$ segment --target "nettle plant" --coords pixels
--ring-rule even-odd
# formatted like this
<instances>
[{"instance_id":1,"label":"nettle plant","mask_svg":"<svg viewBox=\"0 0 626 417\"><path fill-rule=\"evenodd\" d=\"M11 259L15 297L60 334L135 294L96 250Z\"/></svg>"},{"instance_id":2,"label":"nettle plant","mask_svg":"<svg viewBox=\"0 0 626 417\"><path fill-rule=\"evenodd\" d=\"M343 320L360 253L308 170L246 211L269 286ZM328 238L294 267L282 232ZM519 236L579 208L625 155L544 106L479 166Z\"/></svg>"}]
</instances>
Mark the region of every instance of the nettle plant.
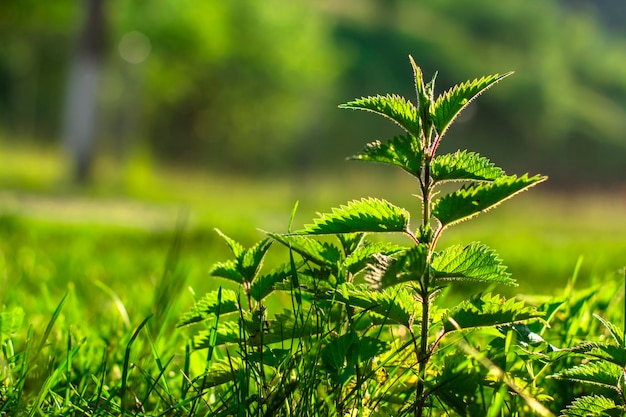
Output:
<instances>
[{"instance_id":1,"label":"nettle plant","mask_svg":"<svg viewBox=\"0 0 626 417\"><path fill-rule=\"evenodd\" d=\"M616 325L594 313L595 318L599 320L610 336L611 342L583 342L571 348L563 349L562 353L574 356L579 355L584 359L578 365L567 368L553 375L555 379L572 381L593 386L603 388L604 392L597 394L589 394L578 397L562 411L563 415L569 417L600 416L623 416L626 412L626 333Z\"/></svg>"},{"instance_id":2,"label":"nettle plant","mask_svg":"<svg viewBox=\"0 0 626 417\"><path fill-rule=\"evenodd\" d=\"M542 176L509 175L479 154L464 150L438 155L439 145L455 118L480 94L511 74L493 75L462 83L435 98L435 78L425 83L421 70L410 56L416 91L415 103L397 95L364 97L344 104L339 108L364 110L384 116L397 124L405 132L388 140L371 142L353 159L397 166L415 178L419 199L420 221L413 226L408 210L381 199L364 198L333 209L299 230L284 233L268 233L265 239L248 249L222 233L235 258L215 265L211 275L235 282L240 290L221 288L204 296L181 320L181 325L206 321L210 329L195 335L194 348L209 348L206 372L194 382L199 391L210 390L212 401L206 404L215 414L293 415L445 415L453 411L465 415L493 415L509 392L519 392L520 407L508 405L511 416L526 407L545 412L530 395L498 373L496 367L466 342L479 329L486 329L492 338L511 338L496 330L543 315L522 302L479 292L452 308L443 308L438 301L443 288L458 280L509 285L516 284L495 252L478 241L439 249L438 242L446 230L489 209L546 179ZM274 241L288 247L289 261L268 272L263 272L262 262ZM392 232L407 236L407 247L384 239ZM272 311L282 300L292 300L281 312ZM459 183L455 191L441 185Z\"/></svg>"}]
</instances>

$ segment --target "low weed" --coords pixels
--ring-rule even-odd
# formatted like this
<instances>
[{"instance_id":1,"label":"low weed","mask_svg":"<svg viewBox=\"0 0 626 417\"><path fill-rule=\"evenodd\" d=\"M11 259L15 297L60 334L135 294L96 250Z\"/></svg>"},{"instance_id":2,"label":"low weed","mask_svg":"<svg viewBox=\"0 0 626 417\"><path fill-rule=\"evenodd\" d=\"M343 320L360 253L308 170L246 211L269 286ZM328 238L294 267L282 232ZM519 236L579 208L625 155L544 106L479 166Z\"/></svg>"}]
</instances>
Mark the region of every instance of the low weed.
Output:
<instances>
[{"instance_id":1,"label":"low weed","mask_svg":"<svg viewBox=\"0 0 626 417\"><path fill-rule=\"evenodd\" d=\"M438 302L455 281L468 281L489 288L496 284L516 285L493 250L478 242L458 243L441 250L437 244L443 231L483 212L545 180L545 176L509 175L481 155L463 150L441 156L436 151L454 119L474 98L511 74L493 75L460 84L435 98L435 77L428 83L411 57L416 93L416 104L396 95L365 97L343 104L342 108L364 110L379 114L396 123L405 132L385 142L374 141L352 159L392 165L402 169L415 179L420 219L417 228L410 223L410 212L383 199L368 198L352 201L321 216L301 229L284 233L268 233L266 238L248 249L220 232L235 258L215 265L211 274L238 283L239 291L220 289L205 296L181 320L181 326L207 321L210 329L196 335L194 348L209 350L209 363L203 383L228 401L220 401L214 412L231 412L232 400L225 393L237 392L237 415L447 415L498 415L507 408L513 416L526 409L541 415L552 415L537 399L544 395L540 387L523 384L532 378L523 368L514 374L507 365L513 352L514 328L525 328L520 323L543 318L545 311L480 290L453 307L445 308ZM262 272L263 260L273 242L288 248L288 261L267 273ZM276 292L286 292L292 302L281 312L269 312L266 300ZM405 235L408 246L383 240L390 233ZM456 190L442 192L442 184L464 184ZM476 347L481 343L490 343L487 356Z\"/></svg>"},{"instance_id":2,"label":"low weed","mask_svg":"<svg viewBox=\"0 0 626 417\"><path fill-rule=\"evenodd\" d=\"M411 57L415 88L414 102L396 95L363 97L339 107L372 112L393 121L402 133L388 140L372 142L351 159L394 166L407 174L415 186L414 205L405 208L380 198L361 198L332 209L302 227L295 226L297 203L284 233L265 232L263 240L248 246L218 230L232 257L211 266L210 275L223 281L202 282L201 288L212 288L181 315L181 300L190 273L181 259L184 245L183 226L172 236L170 248L147 287L129 275L121 277L131 295L120 295L107 278L123 265L103 255L96 267L81 264L89 281L67 286L65 297L49 290L34 259L36 250L9 247L4 255L21 259L18 267L0 259L3 289L15 282L25 286L53 311L49 318L33 320L28 314L35 299L20 301L3 295L0 313L0 415L174 416L534 416L623 416L626 402L623 370L626 366L623 296L623 276L590 286L579 284L582 260L561 295L504 297L494 291L517 285L494 250L480 242L456 242L448 231L547 179L538 175L509 175L482 156L466 150L441 155L438 147L457 115L481 94L511 74L493 75L462 83L435 97L435 78L427 81ZM136 274L158 255L138 237L127 244L140 247L145 258L123 260ZM6 219L3 227L17 233L20 219ZM86 251L79 241L64 250ZM47 260L47 274L62 266Z\"/></svg>"}]
</instances>

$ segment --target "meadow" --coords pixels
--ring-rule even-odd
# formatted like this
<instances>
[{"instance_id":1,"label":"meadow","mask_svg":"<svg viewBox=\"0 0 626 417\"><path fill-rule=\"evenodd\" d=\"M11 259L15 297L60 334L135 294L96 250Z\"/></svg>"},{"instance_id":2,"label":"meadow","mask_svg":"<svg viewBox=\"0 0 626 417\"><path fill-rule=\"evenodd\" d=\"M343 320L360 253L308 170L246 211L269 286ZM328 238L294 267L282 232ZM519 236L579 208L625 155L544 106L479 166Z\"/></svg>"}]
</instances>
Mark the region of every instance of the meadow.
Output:
<instances>
[{"instance_id":1,"label":"meadow","mask_svg":"<svg viewBox=\"0 0 626 417\"><path fill-rule=\"evenodd\" d=\"M293 224L298 227L319 213L353 198L369 196L385 198L405 207L413 206L416 189L409 176L361 166L359 162L344 162L336 174L254 179L159 167L139 157L122 169L112 162L101 161L94 187L78 189L64 183L64 163L56 151L26 147L15 149L3 144L0 154L0 266L2 355L0 359L0 415L125 415L212 415L197 404L198 394L193 390L192 375L202 375L207 352L191 350L189 329L175 327L181 315L204 294L226 283L207 274L213 264L228 257L228 249L214 227L248 246L262 238L262 231L286 232L294 202L300 202ZM479 240L494 248L507 265L520 287L496 288L503 295L539 299L602 286L604 293L578 309L591 338L604 336L601 328L588 324L593 309L610 304L611 319L623 324L623 268L626 263L626 195L622 192L579 190L562 192L547 184L449 232L448 240L464 242ZM453 299L475 291L472 284L461 284L448 296Z\"/></svg>"}]
</instances>

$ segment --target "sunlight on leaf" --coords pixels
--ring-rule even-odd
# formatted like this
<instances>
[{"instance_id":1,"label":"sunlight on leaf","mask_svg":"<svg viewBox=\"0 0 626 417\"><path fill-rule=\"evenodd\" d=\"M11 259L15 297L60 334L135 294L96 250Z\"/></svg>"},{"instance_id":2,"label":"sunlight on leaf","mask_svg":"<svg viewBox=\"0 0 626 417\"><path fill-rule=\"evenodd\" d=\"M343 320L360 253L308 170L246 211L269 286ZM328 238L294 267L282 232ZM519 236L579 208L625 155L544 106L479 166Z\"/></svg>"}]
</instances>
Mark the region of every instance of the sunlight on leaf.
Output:
<instances>
[{"instance_id":1,"label":"sunlight on leaf","mask_svg":"<svg viewBox=\"0 0 626 417\"><path fill-rule=\"evenodd\" d=\"M368 111L376 113L390 119L396 123L408 133L412 135L418 135L419 129L419 124L416 107L410 102L403 97L396 95L388 95L383 96L379 95L375 96L363 97L341 105L338 107L345 109L355 109Z\"/></svg>"},{"instance_id":2,"label":"sunlight on leaf","mask_svg":"<svg viewBox=\"0 0 626 417\"><path fill-rule=\"evenodd\" d=\"M448 128L459 113L473 101L480 94L496 83L512 74L512 71L503 75L496 74L466 82L455 86L437 98L434 105L433 118L435 127L440 137L444 136Z\"/></svg>"},{"instance_id":3,"label":"sunlight on leaf","mask_svg":"<svg viewBox=\"0 0 626 417\"><path fill-rule=\"evenodd\" d=\"M497 205L517 194L545 180L547 177L539 176L528 177L528 174L521 177L513 176L500 177L489 183L475 183L442 197L435 202L433 206L432 213L441 223L444 227L472 217Z\"/></svg>"},{"instance_id":4,"label":"sunlight on leaf","mask_svg":"<svg viewBox=\"0 0 626 417\"><path fill-rule=\"evenodd\" d=\"M496 253L487 246L477 242L474 242L467 245L458 244L441 251L435 253L432 260L432 267L434 271L434 278L441 280L471 280L491 282L496 282L511 285L515 285L515 281L511 279L506 267L498 257Z\"/></svg>"},{"instance_id":5,"label":"sunlight on leaf","mask_svg":"<svg viewBox=\"0 0 626 417\"><path fill-rule=\"evenodd\" d=\"M423 153L419 141L414 137L410 135L396 136L385 143L378 141L369 143L361 153L349 158L357 160L390 164L400 167L415 177L419 177L423 162Z\"/></svg>"},{"instance_id":6,"label":"sunlight on leaf","mask_svg":"<svg viewBox=\"0 0 626 417\"><path fill-rule=\"evenodd\" d=\"M436 181L448 181L469 180L492 181L505 176L505 172L501 168L497 167L487 159L476 153L463 150L450 154L441 155L434 158L431 167L431 172L432 178Z\"/></svg>"},{"instance_id":7,"label":"sunlight on leaf","mask_svg":"<svg viewBox=\"0 0 626 417\"><path fill-rule=\"evenodd\" d=\"M344 233L367 232L406 232L409 224L409 212L384 200L369 198L368 199L356 200L350 202L346 205L333 209L331 213L322 214L319 218L314 220L314 224L305 225L304 229L296 232L300 234L329 234Z\"/></svg>"}]
</instances>

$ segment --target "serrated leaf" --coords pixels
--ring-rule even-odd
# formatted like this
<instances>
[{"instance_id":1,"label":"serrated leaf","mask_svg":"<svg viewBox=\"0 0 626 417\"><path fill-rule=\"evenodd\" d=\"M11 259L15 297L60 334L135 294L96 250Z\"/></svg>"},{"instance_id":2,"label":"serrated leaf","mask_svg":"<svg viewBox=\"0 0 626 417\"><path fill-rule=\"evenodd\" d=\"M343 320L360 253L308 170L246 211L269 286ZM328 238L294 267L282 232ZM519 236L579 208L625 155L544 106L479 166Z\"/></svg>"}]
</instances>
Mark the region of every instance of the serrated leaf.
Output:
<instances>
[{"instance_id":1,"label":"serrated leaf","mask_svg":"<svg viewBox=\"0 0 626 417\"><path fill-rule=\"evenodd\" d=\"M303 230L296 232L299 234L332 234L366 232L407 232L409 223L409 212L384 200L370 198L352 201L345 205L332 209L331 213L322 214L320 218L314 220L314 224L305 225Z\"/></svg>"},{"instance_id":2,"label":"serrated leaf","mask_svg":"<svg viewBox=\"0 0 626 417\"><path fill-rule=\"evenodd\" d=\"M263 275L254 280L249 290L249 294L255 301L259 302L269 295L274 291L276 284L284 281L291 277L292 272L290 264L284 264L279 267L266 274Z\"/></svg>"},{"instance_id":3,"label":"serrated leaf","mask_svg":"<svg viewBox=\"0 0 626 417\"><path fill-rule=\"evenodd\" d=\"M262 363L265 366L277 367L284 363L286 359L294 358L299 354L294 352L290 349L283 349L266 347L265 349L254 351L248 352L246 358L248 361L260 364Z\"/></svg>"},{"instance_id":4,"label":"serrated leaf","mask_svg":"<svg viewBox=\"0 0 626 417\"><path fill-rule=\"evenodd\" d=\"M240 258L244 251L244 247L239 243L229 237L220 230L216 228L215 231L224 239L231 250L236 259Z\"/></svg>"},{"instance_id":5,"label":"serrated leaf","mask_svg":"<svg viewBox=\"0 0 626 417\"><path fill-rule=\"evenodd\" d=\"M205 294L201 299L196 302L192 308L181 316L178 325L178 327L202 321L216 314L219 308L219 314L222 315L238 311L238 296L236 292L228 289L221 289L221 299L220 301L219 290L212 291Z\"/></svg>"},{"instance_id":6,"label":"serrated leaf","mask_svg":"<svg viewBox=\"0 0 626 417\"><path fill-rule=\"evenodd\" d=\"M210 271L210 275L221 277L235 282L240 284L253 281L257 275L262 265L263 260L272 242L268 239L262 240L250 248L246 249L241 245L227 236L217 229L215 230L226 240L236 259L214 264Z\"/></svg>"},{"instance_id":7,"label":"serrated leaf","mask_svg":"<svg viewBox=\"0 0 626 417\"><path fill-rule=\"evenodd\" d=\"M258 316L262 312L256 312L251 314L245 313L243 323L243 329L240 325L241 320L224 321L220 321L216 330L216 339L213 346L244 343L248 345L257 347L295 338L308 337L319 332L319 328L309 320L303 323L295 320L293 315L289 310L284 310L283 314L277 314L275 318L270 320L264 320ZM194 349L204 349L210 346L210 337L211 335L209 331L201 331L194 338ZM305 318L308 317L304 311Z\"/></svg>"},{"instance_id":8,"label":"serrated leaf","mask_svg":"<svg viewBox=\"0 0 626 417\"><path fill-rule=\"evenodd\" d=\"M476 153L463 150L451 154L439 155L434 158L431 165L431 176L436 181L449 181L468 180L491 181L501 177L505 176L505 173L501 168L497 167L486 158Z\"/></svg>"},{"instance_id":9,"label":"serrated leaf","mask_svg":"<svg viewBox=\"0 0 626 417\"><path fill-rule=\"evenodd\" d=\"M288 310L284 310L282 314L278 314L272 319L259 321L259 317L245 315L244 325L244 329L241 329L238 321L234 321L220 322L217 329L217 338L214 346L244 342L241 337L245 337L245 343L250 346L258 347L297 338L307 338L319 333L324 330L310 319L315 316L302 311L302 316L308 318L303 321L300 319L296 320L292 312ZM209 347L210 335L208 331L203 331L198 333L194 340L194 349L203 349Z\"/></svg>"},{"instance_id":10,"label":"serrated leaf","mask_svg":"<svg viewBox=\"0 0 626 417\"><path fill-rule=\"evenodd\" d=\"M298 285L298 290L300 290L316 294L322 294L328 292L336 287L336 280L330 278L335 278L326 269L323 275L320 271L309 268L305 268L298 271L298 275L297 284L292 279L283 281L275 284L274 288L278 291L290 291L294 290L294 286Z\"/></svg>"},{"instance_id":11,"label":"serrated leaf","mask_svg":"<svg viewBox=\"0 0 626 417\"><path fill-rule=\"evenodd\" d=\"M592 395L578 398L568 405L566 409L562 410L563 415L569 417L608 417L612 416L623 415L623 408L617 406L614 401L606 397L599 395Z\"/></svg>"},{"instance_id":12,"label":"serrated leaf","mask_svg":"<svg viewBox=\"0 0 626 417\"><path fill-rule=\"evenodd\" d=\"M264 258L272 242L270 239L264 239L243 252L239 259L239 269L246 282L252 282L260 271Z\"/></svg>"},{"instance_id":13,"label":"serrated leaf","mask_svg":"<svg viewBox=\"0 0 626 417\"><path fill-rule=\"evenodd\" d=\"M205 349L211 346L221 346L227 344L235 344L239 342L241 338L241 331L237 321L220 321L216 330L216 336L217 336L213 345L211 343L211 331L201 331L193 338L193 348L197 350Z\"/></svg>"},{"instance_id":14,"label":"serrated leaf","mask_svg":"<svg viewBox=\"0 0 626 417\"><path fill-rule=\"evenodd\" d=\"M442 197L433 204L432 215L439 220L444 227L460 222L476 215L493 207L510 198L516 194L529 188L545 180L546 177L538 176L528 177L526 174L521 177L513 176L500 177L489 183L474 183Z\"/></svg>"},{"instance_id":15,"label":"serrated leaf","mask_svg":"<svg viewBox=\"0 0 626 417\"><path fill-rule=\"evenodd\" d=\"M417 110L415 106L405 98L398 95L388 95L383 96L379 95L359 98L339 106L339 108L348 109L355 109L373 112L381 115L392 120L410 134L417 135L419 131L419 122L417 114Z\"/></svg>"},{"instance_id":16,"label":"serrated leaf","mask_svg":"<svg viewBox=\"0 0 626 417\"><path fill-rule=\"evenodd\" d=\"M385 143L378 141L368 143L362 153L356 155L350 158L351 159L389 164L397 166L403 169L414 176L419 178L423 162L423 151L419 142L414 136L408 135L396 136Z\"/></svg>"},{"instance_id":17,"label":"serrated leaf","mask_svg":"<svg viewBox=\"0 0 626 417\"><path fill-rule=\"evenodd\" d=\"M399 287L378 291L373 291L365 286L345 283L337 287L336 291L331 292L325 295L330 299L351 306L360 308L376 314L387 321L403 325L409 327L412 323L418 309L419 304L411 292L405 288Z\"/></svg>"},{"instance_id":18,"label":"serrated leaf","mask_svg":"<svg viewBox=\"0 0 626 417\"><path fill-rule=\"evenodd\" d=\"M366 361L387 350L388 346L386 342L371 337L363 336L359 337L356 333L348 333L333 339L322 348L321 355L322 363L327 372L329 372L334 381L341 384L345 383L355 373L356 369L355 365L360 362Z\"/></svg>"},{"instance_id":19,"label":"serrated leaf","mask_svg":"<svg viewBox=\"0 0 626 417\"><path fill-rule=\"evenodd\" d=\"M570 368L562 371L552 376L554 378L572 380L580 382L603 386L613 389L617 389L618 382L623 373L622 368L612 363L603 361L594 361Z\"/></svg>"},{"instance_id":20,"label":"serrated leaf","mask_svg":"<svg viewBox=\"0 0 626 417\"><path fill-rule=\"evenodd\" d=\"M604 325L618 345L619 346L624 347L624 332L620 328L609 321L594 313L594 317L600 321Z\"/></svg>"},{"instance_id":21,"label":"serrated leaf","mask_svg":"<svg viewBox=\"0 0 626 417\"><path fill-rule=\"evenodd\" d=\"M626 368L626 348L624 348L611 344L596 342L584 342L570 348L562 349L565 352L569 352L583 354L610 362L619 366Z\"/></svg>"},{"instance_id":22,"label":"serrated leaf","mask_svg":"<svg viewBox=\"0 0 626 417\"><path fill-rule=\"evenodd\" d=\"M269 233L271 237L302 256L303 258L320 266L326 267L334 269L342 257L340 249L336 246L327 242L322 242L305 236L286 234L277 234Z\"/></svg>"},{"instance_id":23,"label":"serrated leaf","mask_svg":"<svg viewBox=\"0 0 626 417\"><path fill-rule=\"evenodd\" d=\"M377 243L367 242L360 246L345 259L344 266L349 273L356 274L366 268L370 264L376 261L375 257L379 255L386 255L388 256L404 250L402 247L388 242L375 242Z\"/></svg>"},{"instance_id":24,"label":"serrated leaf","mask_svg":"<svg viewBox=\"0 0 626 417\"><path fill-rule=\"evenodd\" d=\"M228 360L222 360L213 361L206 375L201 378L202 382L202 387L198 387L198 389L204 389L214 387L237 379L239 374L244 367L242 359L237 357L229 357Z\"/></svg>"},{"instance_id":25,"label":"serrated leaf","mask_svg":"<svg viewBox=\"0 0 626 417\"><path fill-rule=\"evenodd\" d=\"M291 339L304 338L310 337L323 331L317 324L311 321L312 316L306 312L302 312L302 316L308 318L303 321L295 318L292 312L288 310L284 310L282 314L277 314L275 318L265 322L263 330L250 335L247 342L252 346L258 346L267 345L280 342Z\"/></svg>"},{"instance_id":26,"label":"serrated leaf","mask_svg":"<svg viewBox=\"0 0 626 417\"><path fill-rule=\"evenodd\" d=\"M593 348L586 353L597 358L605 360L622 367L626 367L626 348L608 344L596 344Z\"/></svg>"},{"instance_id":27,"label":"serrated leaf","mask_svg":"<svg viewBox=\"0 0 626 417\"><path fill-rule=\"evenodd\" d=\"M241 284L244 282L244 278L239 271L237 263L232 260L227 261L215 263L209 271L209 275L224 278L235 282Z\"/></svg>"},{"instance_id":28,"label":"serrated leaf","mask_svg":"<svg viewBox=\"0 0 626 417\"><path fill-rule=\"evenodd\" d=\"M349 233L347 234L338 234L336 237L340 242L344 252L345 256L349 256L351 254L360 247L361 247L364 241L366 234L364 233Z\"/></svg>"},{"instance_id":29,"label":"serrated leaf","mask_svg":"<svg viewBox=\"0 0 626 417\"><path fill-rule=\"evenodd\" d=\"M436 129L440 137L444 136L449 126L461 111L470 104L470 102L483 92L496 83L512 74L512 71L503 75L496 74L465 82L455 86L438 97L434 104L432 112L432 118Z\"/></svg>"},{"instance_id":30,"label":"serrated leaf","mask_svg":"<svg viewBox=\"0 0 626 417\"><path fill-rule=\"evenodd\" d=\"M421 69L415 62L412 56L409 54L409 59L413 70L414 78L414 82L418 106L417 106L419 118L422 124L424 124L424 130L430 130L432 108L434 104L434 86L436 77L436 73L431 82L424 84L423 74Z\"/></svg>"},{"instance_id":31,"label":"serrated leaf","mask_svg":"<svg viewBox=\"0 0 626 417\"><path fill-rule=\"evenodd\" d=\"M443 324L445 332L481 327L489 327L506 324L519 322L525 320L542 317L543 313L539 312L535 309L524 304L524 302L513 299L508 300L496 295L487 294L473 297L469 300L463 302L457 306L449 310L443 317Z\"/></svg>"},{"instance_id":32,"label":"serrated leaf","mask_svg":"<svg viewBox=\"0 0 626 417\"><path fill-rule=\"evenodd\" d=\"M366 280L372 287L380 289L411 281L420 281L424 275L427 267L428 245L422 244L418 244L409 249L390 256L380 254L376 256L376 263L371 264Z\"/></svg>"},{"instance_id":33,"label":"serrated leaf","mask_svg":"<svg viewBox=\"0 0 626 417\"><path fill-rule=\"evenodd\" d=\"M506 266L502 264L496 253L488 247L478 242L473 242L467 245L458 244L445 249L434 254L431 264L435 279L442 280L472 280L490 282L495 282L510 285L515 285L515 281L510 278L510 274L506 270Z\"/></svg>"}]
</instances>

